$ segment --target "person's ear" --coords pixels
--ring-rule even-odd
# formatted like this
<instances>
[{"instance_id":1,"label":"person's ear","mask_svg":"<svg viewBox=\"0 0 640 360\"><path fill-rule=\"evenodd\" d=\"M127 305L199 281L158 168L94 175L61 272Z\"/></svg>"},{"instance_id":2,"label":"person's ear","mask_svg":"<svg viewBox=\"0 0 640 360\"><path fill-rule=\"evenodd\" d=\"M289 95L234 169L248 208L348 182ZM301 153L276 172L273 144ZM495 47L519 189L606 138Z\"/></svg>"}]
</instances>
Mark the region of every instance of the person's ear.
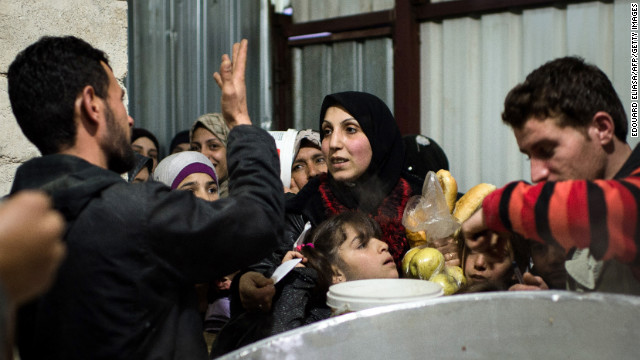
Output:
<instances>
[{"instance_id":1,"label":"person's ear","mask_svg":"<svg viewBox=\"0 0 640 360\"><path fill-rule=\"evenodd\" d=\"M92 86L88 85L83 88L81 93L79 97L79 102L78 106L81 108L79 110L89 121L96 122L99 120L99 114L102 108L102 99L95 94L95 90Z\"/></svg>"},{"instance_id":2,"label":"person's ear","mask_svg":"<svg viewBox=\"0 0 640 360\"><path fill-rule=\"evenodd\" d=\"M335 284L339 283L344 282L346 281L346 277L344 274L337 266L333 265L332 266L333 275L333 279L332 283Z\"/></svg>"},{"instance_id":3,"label":"person's ear","mask_svg":"<svg viewBox=\"0 0 640 360\"><path fill-rule=\"evenodd\" d=\"M591 138L595 138L602 145L606 145L610 143L615 136L615 127L614 122L609 113L602 111L598 111L593 117L592 122L588 130Z\"/></svg>"}]
</instances>

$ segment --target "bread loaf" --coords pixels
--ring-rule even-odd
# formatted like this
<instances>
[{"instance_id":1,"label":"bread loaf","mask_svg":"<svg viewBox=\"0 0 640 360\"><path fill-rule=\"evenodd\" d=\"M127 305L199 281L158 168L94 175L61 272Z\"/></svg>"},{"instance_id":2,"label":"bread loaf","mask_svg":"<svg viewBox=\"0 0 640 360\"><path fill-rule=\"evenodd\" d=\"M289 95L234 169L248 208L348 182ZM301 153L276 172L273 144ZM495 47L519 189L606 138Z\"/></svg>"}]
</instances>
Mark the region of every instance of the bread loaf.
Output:
<instances>
[{"instance_id":1,"label":"bread loaf","mask_svg":"<svg viewBox=\"0 0 640 360\"><path fill-rule=\"evenodd\" d=\"M496 186L484 182L473 187L458 200L454 209L453 216L461 223L467 220L482 204L482 202L487 195L496 190Z\"/></svg>"},{"instance_id":2,"label":"bread loaf","mask_svg":"<svg viewBox=\"0 0 640 360\"><path fill-rule=\"evenodd\" d=\"M446 202L450 213L453 213L456 202L458 189L456 180L451 174L450 172L444 169L440 169L436 174L438 180L444 193Z\"/></svg>"}]
</instances>

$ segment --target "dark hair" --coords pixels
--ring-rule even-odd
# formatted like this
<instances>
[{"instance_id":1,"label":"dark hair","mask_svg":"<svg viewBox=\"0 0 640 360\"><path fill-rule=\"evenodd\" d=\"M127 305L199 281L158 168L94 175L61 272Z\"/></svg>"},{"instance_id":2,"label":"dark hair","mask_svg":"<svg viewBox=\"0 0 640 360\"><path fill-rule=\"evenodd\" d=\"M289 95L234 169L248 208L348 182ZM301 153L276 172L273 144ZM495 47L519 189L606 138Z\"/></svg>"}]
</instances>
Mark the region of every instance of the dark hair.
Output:
<instances>
[{"instance_id":1,"label":"dark hair","mask_svg":"<svg viewBox=\"0 0 640 360\"><path fill-rule=\"evenodd\" d=\"M146 137L150 139L154 144L156 146L156 150L160 151L159 143L157 139L154 135L154 134L147 130L143 128L133 128L131 132L131 143L132 143L137 139L142 137Z\"/></svg>"},{"instance_id":2,"label":"dark hair","mask_svg":"<svg viewBox=\"0 0 640 360\"><path fill-rule=\"evenodd\" d=\"M184 130L177 133L176 134L171 141L170 146L169 150L168 148L169 153L173 152L174 148L178 145L182 143L184 143L189 144L190 142L189 134L189 130Z\"/></svg>"},{"instance_id":3,"label":"dark hair","mask_svg":"<svg viewBox=\"0 0 640 360\"><path fill-rule=\"evenodd\" d=\"M524 82L513 88L508 94L505 100L502 120L513 128L520 129L532 117L542 119L550 117L556 117L558 126L562 127L569 126L579 128L583 128L589 125L597 111L607 112L613 119L616 137L625 143L628 131L627 117L622 104L612 84L604 72L592 65L585 63L583 59L578 57L564 57L546 63L528 75Z\"/></svg>"},{"instance_id":4,"label":"dark hair","mask_svg":"<svg viewBox=\"0 0 640 360\"><path fill-rule=\"evenodd\" d=\"M75 144L76 136L76 125L74 121L74 107L76 98L86 86L92 86L97 96L105 99L108 91L109 77L101 62L109 66L106 54L82 40L72 36L65 37L44 37L20 52L10 66L8 72L8 91L13 112L24 134L44 155L56 153Z\"/></svg>"},{"instance_id":5,"label":"dark hair","mask_svg":"<svg viewBox=\"0 0 640 360\"><path fill-rule=\"evenodd\" d=\"M311 232L310 237L314 247L306 246L302 247L301 252L308 260L307 266L315 269L318 273L318 283L315 289L316 295L325 296L333 281L333 273L332 264L340 268L346 267L338 254L338 249L347 239L346 226L352 227L356 232L360 240L364 245L372 238L376 238L381 239L382 232L378 223L373 219L361 212L357 211L345 211L328 219L323 222Z\"/></svg>"}]
</instances>

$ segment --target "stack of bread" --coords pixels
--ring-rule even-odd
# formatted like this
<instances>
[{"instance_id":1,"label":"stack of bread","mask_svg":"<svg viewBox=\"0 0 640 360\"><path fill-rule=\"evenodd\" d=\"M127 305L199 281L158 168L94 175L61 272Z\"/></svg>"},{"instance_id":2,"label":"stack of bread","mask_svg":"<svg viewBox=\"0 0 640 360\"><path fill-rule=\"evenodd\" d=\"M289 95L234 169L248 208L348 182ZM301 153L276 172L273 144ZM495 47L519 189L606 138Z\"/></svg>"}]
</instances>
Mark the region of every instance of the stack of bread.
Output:
<instances>
[{"instance_id":1,"label":"stack of bread","mask_svg":"<svg viewBox=\"0 0 640 360\"><path fill-rule=\"evenodd\" d=\"M457 292L466 281L462 268L457 266L446 266L443 254L431 246L435 236L430 234L426 224L433 221L434 212L427 213L428 206L421 206L412 204L410 211L405 211L403 222L411 248L405 255L403 259L403 277L417 278L436 282L442 285L446 296ZM447 209L453 220L441 215L437 220L445 222L450 220L459 225L455 228L445 227L452 230L446 237L453 237L459 244L463 244L463 239L459 239L460 224L469 218L481 205L484 197L496 189L494 185L483 183L474 186L457 201L458 190L456 180L448 170L440 170L435 174L439 186L434 187L441 189ZM423 190L423 196L418 201L425 201L427 187L428 175ZM441 198L430 196L428 201L438 202ZM435 238L443 238L441 232ZM446 206L440 203L441 207Z\"/></svg>"}]
</instances>

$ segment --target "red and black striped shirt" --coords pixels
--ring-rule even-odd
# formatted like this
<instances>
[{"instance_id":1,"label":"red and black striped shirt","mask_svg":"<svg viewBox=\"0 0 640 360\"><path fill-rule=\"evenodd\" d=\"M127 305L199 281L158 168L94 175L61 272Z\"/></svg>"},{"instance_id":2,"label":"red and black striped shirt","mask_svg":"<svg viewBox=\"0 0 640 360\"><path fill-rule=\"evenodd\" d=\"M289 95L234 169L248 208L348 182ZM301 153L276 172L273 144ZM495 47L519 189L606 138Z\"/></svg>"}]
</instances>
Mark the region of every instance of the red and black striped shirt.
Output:
<instances>
[{"instance_id":1,"label":"red and black striped shirt","mask_svg":"<svg viewBox=\"0 0 640 360\"><path fill-rule=\"evenodd\" d=\"M595 258L605 260L614 258L621 262L631 264L637 277L640 273L640 190L640 146L637 146L623 167L613 180L597 180L593 181L575 180L556 182L543 182L533 185L523 182L513 182L487 196L483 202L483 213L487 227L497 231L513 231L529 239L547 243L557 243L567 251L573 248L588 248Z\"/></svg>"}]
</instances>

